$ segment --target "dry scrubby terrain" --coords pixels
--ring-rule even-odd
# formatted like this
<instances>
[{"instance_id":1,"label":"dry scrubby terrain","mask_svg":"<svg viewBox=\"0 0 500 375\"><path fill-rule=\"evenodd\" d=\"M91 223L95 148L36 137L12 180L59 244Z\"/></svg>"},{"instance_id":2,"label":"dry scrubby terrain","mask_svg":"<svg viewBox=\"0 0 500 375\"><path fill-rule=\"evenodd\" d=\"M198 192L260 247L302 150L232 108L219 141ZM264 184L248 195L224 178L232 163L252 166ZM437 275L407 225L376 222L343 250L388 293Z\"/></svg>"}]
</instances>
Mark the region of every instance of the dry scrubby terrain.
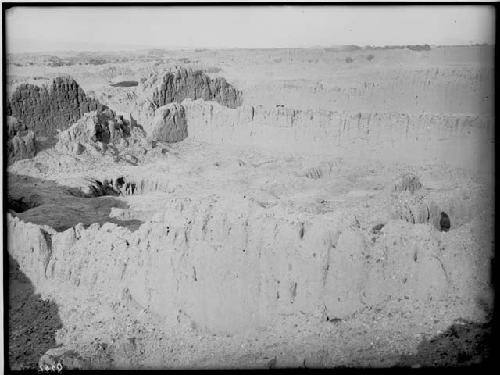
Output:
<instances>
[{"instance_id":1,"label":"dry scrubby terrain","mask_svg":"<svg viewBox=\"0 0 500 375\"><path fill-rule=\"evenodd\" d=\"M187 368L239 367L250 368L347 366L421 366L475 364L488 359L492 308L491 263L494 253L493 230L493 49L487 46L401 49L233 50L151 51L124 54L47 56L9 55L8 180L8 250L10 258L9 359L12 369L62 361L66 368ZM34 329L43 326L43 337Z\"/></svg>"}]
</instances>

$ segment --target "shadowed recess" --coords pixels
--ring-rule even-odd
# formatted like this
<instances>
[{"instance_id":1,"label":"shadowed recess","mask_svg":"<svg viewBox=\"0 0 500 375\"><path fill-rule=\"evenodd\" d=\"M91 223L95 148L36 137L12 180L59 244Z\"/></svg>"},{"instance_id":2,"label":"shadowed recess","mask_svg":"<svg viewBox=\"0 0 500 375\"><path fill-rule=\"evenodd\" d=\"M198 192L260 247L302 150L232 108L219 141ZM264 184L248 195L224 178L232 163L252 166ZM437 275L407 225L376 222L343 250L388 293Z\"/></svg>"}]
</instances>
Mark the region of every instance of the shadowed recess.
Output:
<instances>
[{"instance_id":1,"label":"shadowed recess","mask_svg":"<svg viewBox=\"0 0 500 375\"><path fill-rule=\"evenodd\" d=\"M13 211L15 215L24 221L40 225L47 225L58 231L63 231L80 223L86 227L93 223L103 224L107 222L128 228L133 232L141 226L142 221L134 219L126 220L120 220L109 216L113 208L124 209L130 208L127 203L115 197L105 195L96 197L91 194L86 194L78 189L60 185L53 181L46 180L13 174L8 174L8 209Z\"/></svg>"},{"instance_id":2,"label":"shadowed recess","mask_svg":"<svg viewBox=\"0 0 500 375\"><path fill-rule=\"evenodd\" d=\"M450 326L447 330L440 334L434 336L429 339L425 339L418 345L416 354L402 356L399 365L404 366L412 366L419 365L423 367L440 366L457 366L484 365L491 359L492 349L492 328L491 323L478 323L470 321L459 321Z\"/></svg>"},{"instance_id":3,"label":"shadowed recess","mask_svg":"<svg viewBox=\"0 0 500 375\"><path fill-rule=\"evenodd\" d=\"M58 306L53 302L41 299L39 294L35 294L35 290L33 284L21 270L17 261L9 255L9 281L8 338L8 350L9 366L11 370L38 369L38 362L40 358L47 350L56 346L55 333L63 326L59 314Z\"/></svg>"}]
</instances>

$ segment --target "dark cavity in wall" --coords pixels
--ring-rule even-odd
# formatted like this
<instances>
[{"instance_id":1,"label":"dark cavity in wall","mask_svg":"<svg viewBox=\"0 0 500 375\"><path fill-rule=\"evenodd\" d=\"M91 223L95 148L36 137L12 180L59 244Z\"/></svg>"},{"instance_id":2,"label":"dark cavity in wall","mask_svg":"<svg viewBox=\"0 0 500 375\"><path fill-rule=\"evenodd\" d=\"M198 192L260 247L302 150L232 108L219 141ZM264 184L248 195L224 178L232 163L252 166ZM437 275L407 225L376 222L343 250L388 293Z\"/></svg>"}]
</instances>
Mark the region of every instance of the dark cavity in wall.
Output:
<instances>
[{"instance_id":1,"label":"dark cavity in wall","mask_svg":"<svg viewBox=\"0 0 500 375\"><path fill-rule=\"evenodd\" d=\"M128 181L122 176L118 177L101 180L96 179L92 180L89 186L90 193L84 196L88 198L104 196L118 196L135 195L139 193L136 183Z\"/></svg>"},{"instance_id":2,"label":"dark cavity in wall","mask_svg":"<svg viewBox=\"0 0 500 375\"><path fill-rule=\"evenodd\" d=\"M450 230L451 224L449 217L445 212L441 212L440 225L440 230L446 232Z\"/></svg>"}]
</instances>

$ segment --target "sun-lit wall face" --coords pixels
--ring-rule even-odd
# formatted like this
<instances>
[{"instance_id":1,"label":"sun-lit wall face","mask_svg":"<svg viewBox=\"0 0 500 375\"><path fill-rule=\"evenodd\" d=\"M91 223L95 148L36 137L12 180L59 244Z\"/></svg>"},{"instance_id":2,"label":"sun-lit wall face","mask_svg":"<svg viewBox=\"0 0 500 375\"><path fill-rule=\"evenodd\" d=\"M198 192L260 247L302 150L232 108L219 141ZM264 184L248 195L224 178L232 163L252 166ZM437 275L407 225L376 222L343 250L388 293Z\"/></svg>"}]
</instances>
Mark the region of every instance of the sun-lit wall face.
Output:
<instances>
[{"instance_id":1,"label":"sun-lit wall face","mask_svg":"<svg viewBox=\"0 0 500 375\"><path fill-rule=\"evenodd\" d=\"M190 7L90 7L58 7L16 7L6 11L6 29L7 51L12 52L31 52L74 49L99 50L145 48L266 48L330 46L346 44L367 45L410 44L431 44L438 45L484 43L494 44L495 8L487 6L365 6L350 7L344 6L306 6Z\"/></svg>"}]
</instances>

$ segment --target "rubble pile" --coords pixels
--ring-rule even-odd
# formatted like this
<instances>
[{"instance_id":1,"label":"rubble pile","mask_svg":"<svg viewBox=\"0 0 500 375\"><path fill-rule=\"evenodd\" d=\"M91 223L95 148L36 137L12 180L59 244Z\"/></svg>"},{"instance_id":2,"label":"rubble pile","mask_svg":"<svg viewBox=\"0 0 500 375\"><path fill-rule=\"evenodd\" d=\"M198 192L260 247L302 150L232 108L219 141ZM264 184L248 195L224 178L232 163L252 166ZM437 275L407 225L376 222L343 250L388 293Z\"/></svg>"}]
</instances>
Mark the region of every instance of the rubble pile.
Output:
<instances>
[{"instance_id":1,"label":"rubble pile","mask_svg":"<svg viewBox=\"0 0 500 375\"><path fill-rule=\"evenodd\" d=\"M133 146L141 146L145 144L145 132L139 127L135 123L131 117L129 120L109 109L99 111L94 111L86 114L69 128L58 135L59 139L55 147L57 151L79 155L87 151L95 155L104 154L109 151L117 157L120 150L129 149ZM130 156L129 159L134 157Z\"/></svg>"}]
</instances>

